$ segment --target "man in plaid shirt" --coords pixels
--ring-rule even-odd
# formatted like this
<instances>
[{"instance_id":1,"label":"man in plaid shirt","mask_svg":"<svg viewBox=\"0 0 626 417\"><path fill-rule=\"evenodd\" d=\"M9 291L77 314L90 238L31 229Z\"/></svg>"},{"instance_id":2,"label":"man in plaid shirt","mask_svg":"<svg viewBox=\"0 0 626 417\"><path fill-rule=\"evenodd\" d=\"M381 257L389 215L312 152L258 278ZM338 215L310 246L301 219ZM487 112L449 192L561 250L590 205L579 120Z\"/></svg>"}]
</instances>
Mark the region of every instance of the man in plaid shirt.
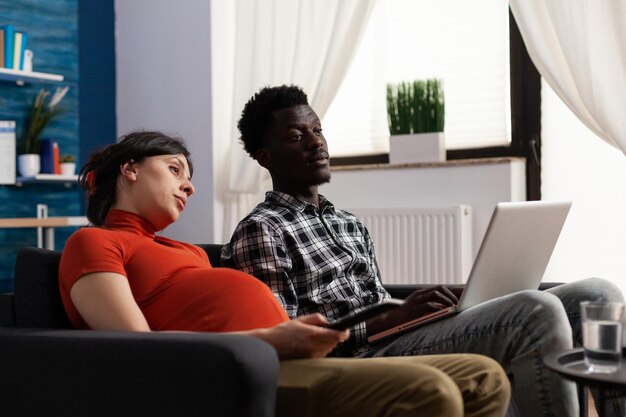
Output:
<instances>
[{"instance_id":1,"label":"man in plaid shirt","mask_svg":"<svg viewBox=\"0 0 626 417\"><path fill-rule=\"evenodd\" d=\"M268 285L291 317L318 311L331 319L365 308L388 297L381 283L371 239L366 229L354 215L338 209L318 193L318 186L330 180L329 155L320 120L310 106L305 93L295 85L261 89L245 106L238 125L245 150L271 173L274 189L266 194L266 199L241 221L222 253L223 264L252 274ZM366 333L374 327L384 329L384 322L402 316L417 317L457 302L457 297L444 286L432 291L416 292L408 298L406 304L380 319L373 319L353 329L353 336L336 354L355 356L395 356L450 353L480 353L496 359L512 378L513 396L522 416L575 416L579 412L575 387L544 367L542 358L550 353L572 348L572 341L581 344L579 305L580 300L600 300L624 302L620 290L612 283L599 279L587 279L553 288L547 291L525 291L494 299L453 316L372 345L367 344ZM617 407L610 415L624 415Z\"/></svg>"}]
</instances>

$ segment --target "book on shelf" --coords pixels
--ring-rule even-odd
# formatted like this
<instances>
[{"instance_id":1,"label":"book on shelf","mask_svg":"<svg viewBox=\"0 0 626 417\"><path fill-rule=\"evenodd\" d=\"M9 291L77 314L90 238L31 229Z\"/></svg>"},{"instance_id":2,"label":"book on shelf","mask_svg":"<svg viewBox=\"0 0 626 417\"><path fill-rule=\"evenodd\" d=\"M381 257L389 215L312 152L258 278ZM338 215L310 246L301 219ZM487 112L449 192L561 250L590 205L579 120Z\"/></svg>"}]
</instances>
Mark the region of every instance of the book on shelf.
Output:
<instances>
[{"instance_id":1,"label":"book on shelf","mask_svg":"<svg viewBox=\"0 0 626 417\"><path fill-rule=\"evenodd\" d=\"M13 68L14 48L14 27L10 24L0 26L4 32L4 67L12 69Z\"/></svg>"},{"instance_id":2,"label":"book on shelf","mask_svg":"<svg viewBox=\"0 0 626 417\"><path fill-rule=\"evenodd\" d=\"M16 122L13 120L0 120L0 184L16 184L16 179Z\"/></svg>"},{"instance_id":3,"label":"book on shelf","mask_svg":"<svg viewBox=\"0 0 626 417\"><path fill-rule=\"evenodd\" d=\"M41 138L40 141L40 161L41 173L46 174L60 174L60 154L59 147L58 143L49 138Z\"/></svg>"},{"instance_id":4,"label":"book on shelf","mask_svg":"<svg viewBox=\"0 0 626 417\"><path fill-rule=\"evenodd\" d=\"M53 142L53 155L54 169L53 173L58 175L61 173L60 166L60 158L59 147L57 142Z\"/></svg>"},{"instance_id":5,"label":"book on shelf","mask_svg":"<svg viewBox=\"0 0 626 417\"><path fill-rule=\"evenodd\" d=\"M0 68L4 68L5 67L4 62L4 34L5 30L4 27L0 27Z\"/></svg>"},{"instance_id":6,"label":"book on shelf","mask_svg":"<svg viewBox=\"0 0 626 417\"><path fill-rule=\"evenodd\" d=\"M41 138L40 141L40 165L41 169L40 172L46 174L55 174L54 153L54 142L49 138Z\"/></svg>"},{"instance_id":7,"label":"book on shelf","mask_svg":"<svg viewBox=\"0 0 626 417\"><path fill-rule=\"evenodd\" d=\"M27 40L27 36L25 33L16 31L14 34L14 42L13 69L16 70L23 70L24 53L26 48Z\"/></svg>"}]
</instances>

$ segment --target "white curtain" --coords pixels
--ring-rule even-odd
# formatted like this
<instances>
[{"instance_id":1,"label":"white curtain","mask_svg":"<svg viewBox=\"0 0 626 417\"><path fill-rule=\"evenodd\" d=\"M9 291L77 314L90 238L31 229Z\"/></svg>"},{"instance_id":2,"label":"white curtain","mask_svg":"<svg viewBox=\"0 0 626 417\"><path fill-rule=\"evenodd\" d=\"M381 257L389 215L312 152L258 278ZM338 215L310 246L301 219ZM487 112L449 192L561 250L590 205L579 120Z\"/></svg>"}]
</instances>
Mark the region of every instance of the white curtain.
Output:
<instances>
[{"instance_id":1,"label":"white curtain","mask_svg":"<svg viewBox=\"0 0 626 417\"><path fill-rule=\"evenodd\" d=\"M375 0L213 0L211 10L212 80L213 97L212 108L215 179L216 211L221 209L221 214L216 216L216 230L222 230L221 236L217 234L216 241L227 242L237 223L262 197L262 182L267 186L267 175L259 165L246 154L238 140L239 134L236 125L244 105L250 97L262 87L284 84L300 85L308 95L310 104L321 119L329 107L348 68L372 10Z\"/></svg>"},{"instance_id":2,"label":"white curtain","mask_svg":"<svg viewBox=\"0 0 626 417\"><path fill-rule=\"evenodd\" d=\"M577 117L596 134L610 144L626 153L626 2L619 0L510 0L510 6L532 60L542 76Z\"/></svg>"}]
</instances>

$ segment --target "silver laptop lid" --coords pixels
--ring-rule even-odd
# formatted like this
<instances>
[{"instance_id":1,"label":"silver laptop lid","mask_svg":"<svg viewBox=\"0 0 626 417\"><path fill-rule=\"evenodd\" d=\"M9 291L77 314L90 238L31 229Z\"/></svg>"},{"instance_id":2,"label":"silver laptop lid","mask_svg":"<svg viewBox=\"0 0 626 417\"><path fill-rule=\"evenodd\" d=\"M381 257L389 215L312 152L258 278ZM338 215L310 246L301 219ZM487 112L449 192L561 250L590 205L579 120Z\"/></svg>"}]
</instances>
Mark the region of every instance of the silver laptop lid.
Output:
<instances>
[{"instance_id":1,"label":"silver laptop lid","mask_svg":"<svg viewBox=\"0 0 626 417\"><path fill-rule=\"evenodd\" d=\"M533 201L529 202L498 203L495 209L474 263L457 309L462 310L493 298L519 291L538 288L571 206L571 202L556 202Z\"/></svg>"}]
</instances>

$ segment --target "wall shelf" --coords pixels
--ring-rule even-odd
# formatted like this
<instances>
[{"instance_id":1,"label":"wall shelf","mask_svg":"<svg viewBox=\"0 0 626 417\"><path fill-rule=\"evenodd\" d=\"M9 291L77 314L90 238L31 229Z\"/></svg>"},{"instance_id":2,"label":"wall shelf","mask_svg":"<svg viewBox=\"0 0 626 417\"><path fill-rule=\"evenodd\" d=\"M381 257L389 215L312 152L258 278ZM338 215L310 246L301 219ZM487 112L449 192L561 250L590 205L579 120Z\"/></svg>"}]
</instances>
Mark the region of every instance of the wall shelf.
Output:
<instances>
[{"instance_id":1,"label":"wall shelf","mask_svg":"<svg viewBox=\"0 0 626 417\"><path fill-rule=\"evenodd\" d=\"M32 83L61 83L65 80L62 75L38 72L28 72L4 68L0 68L0 80L15 82L19 85L23 85L25 82Z\"/></svg>"},{"instance_id":2,"label":"wall shelf","mask_svg":"<svg viewBox=\"0 0 626 417\"><path fill-rule=\"evenodd\" d=\"M27 177L17 177L15 185L17 186L21 186L25 184L62 184L66 187L70 187L74 185L78 185L78 175L67 175L45 174L38 174L38 175Z\"/></svg>"}]
</instances>

